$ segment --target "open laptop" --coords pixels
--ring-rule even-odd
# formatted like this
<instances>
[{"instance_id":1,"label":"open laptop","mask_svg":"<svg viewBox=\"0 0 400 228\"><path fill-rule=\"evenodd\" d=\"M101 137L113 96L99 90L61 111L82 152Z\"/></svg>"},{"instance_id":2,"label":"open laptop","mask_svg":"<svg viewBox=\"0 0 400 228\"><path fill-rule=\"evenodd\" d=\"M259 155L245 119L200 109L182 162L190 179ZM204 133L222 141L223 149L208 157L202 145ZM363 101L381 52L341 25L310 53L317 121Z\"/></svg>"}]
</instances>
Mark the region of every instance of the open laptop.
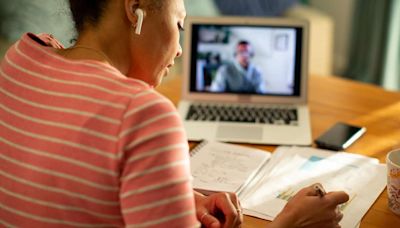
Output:
<instances>
[{"instance_id":1,"label":"open laptop","mask_svg":"<svg viewBox=\"0 0 400 228\"><path fill-rule=\"evenodd\" d=\"M184 57L183 93L178 109L188 135L189 140L199 140L203 139L234 142L262 144L268 144L311 145L311 135L309 113L307 105L308 25L305 21L284 19L229 17L205 18L193 17L186 20L184 43Z\"/></svg>"}]
</instances>

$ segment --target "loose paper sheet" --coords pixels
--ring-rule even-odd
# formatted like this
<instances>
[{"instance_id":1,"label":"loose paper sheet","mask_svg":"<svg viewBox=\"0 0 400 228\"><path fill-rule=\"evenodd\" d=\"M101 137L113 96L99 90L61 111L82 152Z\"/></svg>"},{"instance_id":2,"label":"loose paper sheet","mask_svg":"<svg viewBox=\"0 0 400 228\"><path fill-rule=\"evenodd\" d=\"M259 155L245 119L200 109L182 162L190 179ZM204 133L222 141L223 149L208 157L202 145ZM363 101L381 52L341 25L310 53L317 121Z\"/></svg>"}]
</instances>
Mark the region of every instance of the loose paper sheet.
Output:
<instances>
[{"instance_id":1,"label":"loose paper sheet","mask_svg":"<svg viewBox=\"0 0 400 228\"><path fill-rule=\"evenodd\" d=\"M362 218L385 187L386 183L386 167L378 162L378 160L359 155L340 152L334 153L308 147L279 147L273 155L265 171L256 184L252 185L250 189L246 189L240 197L245 214L271 220L280 212L291 197L299 190L304 187L317 182L321 183L327 191L345 190L350 196L350 200L339 207L345 215L340 224L345 228L349 227L352 228L357 226Z\"/></svg>"}]
</instances>

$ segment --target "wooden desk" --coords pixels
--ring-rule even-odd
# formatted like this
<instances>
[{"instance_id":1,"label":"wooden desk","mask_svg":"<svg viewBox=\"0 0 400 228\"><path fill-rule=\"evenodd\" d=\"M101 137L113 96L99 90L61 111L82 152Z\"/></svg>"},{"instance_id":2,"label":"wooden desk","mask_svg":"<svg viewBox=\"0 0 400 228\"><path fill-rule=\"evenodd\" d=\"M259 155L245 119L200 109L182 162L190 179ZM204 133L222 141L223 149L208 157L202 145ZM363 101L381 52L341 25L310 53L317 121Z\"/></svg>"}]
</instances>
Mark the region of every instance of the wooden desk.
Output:
<instances>
[{"instance_id":1,"label":"wooden desk","mask_svg":"<svg viewBox=\"0 0 400 228\"><path fill-rule=\"evenodd\" d=\"M309 91L309 101L311 117L312 131L312 135L314 139L336 122L340 121L365 126L367 130L366 134L346 151L356 153L362 154L377 158L384 163L386 154L391 150L396 148L400 148L400 92L389 92L375 86L352 81L336 77L325 77L313 76L310 78ZM400 227L400 217L393 214L387 207L387 194L385 189L362 220L361 227L376 228L381 227ZM175 78L167 79L165 83L157 89L171 100L176 105L180 99L181 87L181 80L177 75ZM243 227L264 227L267 221L246 216ZM253 145L255 147L271 151L276 147L271 146Z\"/></svg>"}]
</instances>

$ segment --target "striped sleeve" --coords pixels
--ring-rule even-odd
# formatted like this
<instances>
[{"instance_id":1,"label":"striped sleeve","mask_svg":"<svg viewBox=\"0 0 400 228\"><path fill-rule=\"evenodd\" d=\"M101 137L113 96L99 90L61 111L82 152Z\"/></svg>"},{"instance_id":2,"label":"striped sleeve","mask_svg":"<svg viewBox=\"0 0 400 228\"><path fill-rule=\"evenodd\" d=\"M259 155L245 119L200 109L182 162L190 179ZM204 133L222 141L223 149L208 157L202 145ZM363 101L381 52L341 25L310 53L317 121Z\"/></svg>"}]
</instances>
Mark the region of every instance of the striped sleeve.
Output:
<instances>
[{"instance_id":1,"label":"striped sleeve","mask_svg":"<svg viewBox=\"0 0 400 228\"><path fill-rule=\"evenodd\" d=\"M164 227L168 226L177 227L192 227L197 225L193 193L190 178L187 140L179 117L173 105L166 99L153 90L146 90L132 99L124 115L122 126L119 136L121 156L121 186L120 190L121 208L125 223L129 227Z\"/></svg>"}]
</instances>

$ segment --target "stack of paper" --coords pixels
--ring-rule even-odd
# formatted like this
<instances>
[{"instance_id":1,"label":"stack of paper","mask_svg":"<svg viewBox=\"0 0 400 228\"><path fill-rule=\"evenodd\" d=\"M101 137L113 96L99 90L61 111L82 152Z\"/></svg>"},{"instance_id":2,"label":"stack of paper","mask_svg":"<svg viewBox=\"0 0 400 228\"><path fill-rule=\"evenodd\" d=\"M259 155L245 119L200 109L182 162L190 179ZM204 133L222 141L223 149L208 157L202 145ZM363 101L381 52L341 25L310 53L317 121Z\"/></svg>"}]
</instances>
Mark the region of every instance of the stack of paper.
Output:
<instances>
[{"instance_id":1,"label":"stack of paper","mask_svg":"<svg viewBox=\"0 0 400 228\"><path fill-rule=\"evenodd\" d=\"M278 147L267 164L259 174L257 178L239 195L242 205L245 210L245 214L269 220L275 218L285 205L296 192L302 188L317 182L322 184L327 191L338 191L345 190L350 196L350 200L346 203L341 205L340 209L343 213L344 217L340 224L343 227L356 227L360 222L364 215L372 205L384 188L386 184L386 167L380 163L377 159L370 158L365 156L341 152L333 153L333 152L307 147Z\"/></svg>"}]
</instances>

